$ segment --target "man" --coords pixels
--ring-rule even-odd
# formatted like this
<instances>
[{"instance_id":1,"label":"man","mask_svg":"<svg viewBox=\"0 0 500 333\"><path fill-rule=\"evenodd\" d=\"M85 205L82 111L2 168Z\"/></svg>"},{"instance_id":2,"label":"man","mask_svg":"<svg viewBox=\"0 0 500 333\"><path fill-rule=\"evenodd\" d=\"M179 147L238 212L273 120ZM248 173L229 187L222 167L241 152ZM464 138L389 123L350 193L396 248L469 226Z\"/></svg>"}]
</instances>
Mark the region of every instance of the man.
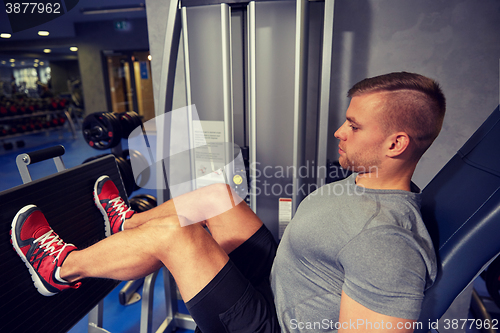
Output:
<instances>
[{"instance_id":1,"label":"man","mask_svg":"<svg viewBox=\"0 0 500 333\"><path fill-rule=\"evenodd\" d=\"M125 205L114 185L105 175L95 183L94 198L104 217L108 238L82 250L63 242L51 228L40 210L32 205L22 208L12 222L12 240L14 248L28 267L38 290L47 296L68 288L77 288L85 276L128 280L143 277L165 265L173 275L186 305L202 332L281 332L309 332L313 331L412 332L419 313L424 291L432 284L436 274L435 257L431 241L419 214L419 194L411 192L411 177L419 159L439 133L445 112L445 99L437 83L420 75L402 72L389 74L361 81L348 92L351 102L346 114L346 121L335 134L339 141L340 165L356 173L345 180L320 188L304 200L286 231L278 249L274 239L256 215L243 203L231 206L221 198L235 195L229 186L221 184L208 186L176 198L146 212L136 214Z\"/></svg>"}]
</instances>

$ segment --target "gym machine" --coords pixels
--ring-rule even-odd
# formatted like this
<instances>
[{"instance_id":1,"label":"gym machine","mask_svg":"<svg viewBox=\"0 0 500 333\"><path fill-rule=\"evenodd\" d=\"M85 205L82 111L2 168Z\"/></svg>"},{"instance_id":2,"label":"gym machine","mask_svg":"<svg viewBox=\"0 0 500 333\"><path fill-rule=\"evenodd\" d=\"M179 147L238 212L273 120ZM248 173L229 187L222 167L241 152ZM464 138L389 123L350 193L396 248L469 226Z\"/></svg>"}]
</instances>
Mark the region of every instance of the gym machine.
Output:
<instances>
[{"instance_id":1,"label":"gym machine","mask_svg":"<svg viewBox=\"0 0 500 333\"><path fill-rule=\"evenodd\" d=\"M122 197L126 200L125 190L115 160L111 155L66 170L60 156L65 153L62 145L30 153L18 155L16 161L24 184L2 192L0 198L0 259L10 268L1 270L0 279L2 286L2 301L0 305L2 316L0 332L66 332L92 310L89 315L89 333L107 332L102 329L102 299L121 282L104 279L89 279L77 290L72 290L50 297L44 297L39 294L28 275L24 264L12 248L9 237L11 222L19 209L28 204L34 204L41 208L51 225L58 234L80 248L88 247L105 237L101 213L96 208L93 199L93 187L96 179L103 174L108 175L117 186ZM54 159L58 172L54 174L32 181L28 170L28 166L50 158Z\"/></svg>"},{"instance_id":2,"label":"gym machine","mask_svg":"<svg viewBox=\"0 0 500 333\"><path fill-rule=\"evenodd\" d=\"M289 198L291 216L304 196L318 185L324 185L326 176L324 170L328 138L328 121L333 38L334 0L324 2L292 1L228 1L223 3L206 1L170 1L161 5L151 4L148 8L148 27L156 32L150 38L153 71L158 74L154 80L156 117L188 105L195 105L202 120L224 122L226 141L248 149L249 163L249 206L259 215L276 239L279 239L278 206L280 198ZM157 142L168 142L171 135L167 129L160 128ZM157 196L160 202L170 199L168 191L160 190ZM157 179L159 189L166 188L160 174ZM295 174L302 169L308 173L306 177ZM159 151L158 160L163 159Z\"/></svg>"},{"instance_id":3,"label":"gym machine","mask_svg":"<svg viewBox=\"0 0 500 333\"><path fill-rule=\"evenodd\" d=\"M331 60L333 39L333 0L312 4L317 8L325 8L323 25L314 36L323 36L323 42L309 44L309 1L206 1L172 0L162 3L160 10L148 6L148 24L150 31L163 24L165 33L150 35L150 40L153 70L157 74L155 102L155 113L157 118L181 107L195 105L201 121L213 121L223 123L224 142L248 148L250 185L249 192L249 205L258 214L274 235L278 239L278 200L283 196L289 199L291 215L308 191L307 181L324 185L326 174L320 175L314 180L299 176L295 172L306 165L306 131L307 85L308 79L316 84L321 80L321 104L317 119L322 125L318 127L319 136L308 139L319 150L312 153L325 158L316 165L326 165L326 152ZM163 161L169 157L175 130L157 121L157 161ZM285 176L270 176L268 189L276 188L289 189L287 193L272 193L258 196L259 192L265 189L257 176L270 168L277 169L289 166L290 171ZM160 167L156 174L158 203L171 199L165 172ZM162 327L167 333L179 327L192 328L192 323L182 322L175 311L170 311ZM322 64L321 73L308 73L308 55L311 47ZM176 292L169 296L173 310L177 302ZM146 333L152 328L145 322Z\"/></svg>"},{"instance_id":4,"label":"gym machine","mask_svg":"<svg viewBox=\"0 0 500 333\"><path fill-rule=\"evenodd\" d=\"M246 9L245 24L247 35L244 54L246 63L245 97L248 109L248 134L250 166L260 162L262 166L290 165L297 169L305 164L303 143L305 118L303 99L305 81L300 79L308 72L301 64L307 63L307 52L303 45L307 43L307 14L309 4L299 1L290 3L286 2L251 2L238 3ZM208 101L211 110L224 110L224 115L231 115L231 108L237 104L229 99L237 91L235 81L228 73L235 73L232 44L226 42L235 38L229 34L234 3L212 3L208 1L170 1L166 28L161 40L157 35L149 37L151 44L163 46L162 52L152 53L153 59L161 59L161 65L154 71L160 73L156 110L157 117L175 108L176 95L174 91L174 81L185 82L185 95L180 98L187 105L195 104L198 108L205 102L203 91L220 102ZM315 175L317 187L323 185L327 176L320 167L327 164L328 120L333 36L334 0L324 2L323 38L321 64L316 159L319 172ZM440 318L455 298L473 279L481 269L483 264L489 263L499 252L498 243L487 239L492 251L484 256L478 254L477 261L481 262L481 267L466 268L460 283L439 282L428 293L422 318ZM257 213L276 236L277 213L268 198L256 196L257 186L250 186L250 206ZM447 241L442 241L443 232L432 235L441 256L441 275L453 273L447 269L449 260L461 260L452 258L453 253L441 252L448 246L455 246L456 234L452 234ZM293 184L292 213L300 201L297 189L301 188L303 179L294 175ZM463 215L460 219L471 233L484 222L491 228L495 229L495 223L482 221L469 222ZM283 42L290 37L282 30L296 31L295 52ZM447 227L445 219L434 222L438 228L460 230L460 226L453 223ZM169 198L169 192L159 185L158 197L161 202ZM169 141L168 129L162 129L158 136L158 142ZM295 60L281 59L275 56L282 53L295 54ZM436 192L430 188L424 192L431 204ZM250 167L250 180L256 180L257 172L264 170ZM166 321L170 331L176 327L175 319L170 316ZM433 213L441 212L441 207L434 203L428 206ZM207 26L215 29L218 36L208 38ZM155 24L154 13L148 12L148 24ZM293 82L292 90L297 94L287 95L285 87L289 86ZM280 17L276 24L270 19L278 10ZM431 296L444 290L437 301ZM465 187L454 193L467 193L469 189ZM281 103L265 98L271 94ZM183 70L176 70L178 62L183 64ZM225 117L224 122L232 122L235 118ZM209 41L216 46L208 47L204 41ZM204 62L209 64L215 69L203 67ZM490 231L490 236L498 234L498 230ZM291 78L280 72L293 73ZM290 25L290 16L297 18L291 20L296 23ZM263 70L273 74L265 77ZM206 81L204 76L209 76L212 81ZM455 185L460 181L449 179ZM498 202L489 202L498 208ZM293 147L289 149L289 142L293 142ZM272 148L278 147L283 151L277 151ZM211 90L215 85L219 91ZM159 174L158 181L164 183ZM438 179L445 178L441 173ZM443 212L448 209L444 204ZM277 132L281 137L273 136ZM281 186L289 185L285 181ZM447 283L454 288L447 288ZM285 157L292 155L292 159Z\"/></svg>"}]
</instances>

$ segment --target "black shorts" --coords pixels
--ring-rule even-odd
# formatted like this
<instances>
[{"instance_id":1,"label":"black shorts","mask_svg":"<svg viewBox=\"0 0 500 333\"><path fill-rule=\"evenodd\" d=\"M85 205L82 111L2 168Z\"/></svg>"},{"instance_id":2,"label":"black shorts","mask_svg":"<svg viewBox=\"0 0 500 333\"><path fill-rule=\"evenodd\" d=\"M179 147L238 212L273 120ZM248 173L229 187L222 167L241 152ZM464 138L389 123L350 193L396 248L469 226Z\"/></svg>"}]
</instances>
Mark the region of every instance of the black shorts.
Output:
<instances>
[{"instance_id":1,"label":"black shorts","mask_svg":"<svg viewBox=\"0 0 500 333\"><path fill-rule=\"evenodd\" d=\"M243 333L280 333L275 307L269 279L272 264L276 253L277 245L272 235L266 227L262 226L258 231L229 255L230 260L208 285L189 301L185 304L198 326L195 332L212 333L236 332Z\"/></svg>"}]
</instances>

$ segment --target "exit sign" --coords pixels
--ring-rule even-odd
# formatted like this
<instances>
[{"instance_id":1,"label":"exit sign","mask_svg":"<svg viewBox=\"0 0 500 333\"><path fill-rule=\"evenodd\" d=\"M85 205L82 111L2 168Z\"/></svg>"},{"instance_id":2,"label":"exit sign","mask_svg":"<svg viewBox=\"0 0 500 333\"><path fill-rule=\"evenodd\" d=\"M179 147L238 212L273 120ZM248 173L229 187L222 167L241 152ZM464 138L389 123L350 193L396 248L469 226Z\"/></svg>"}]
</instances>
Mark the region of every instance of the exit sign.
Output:
<instances>
[{"instance_id":1,"label":"exit sign","mask_svg":"<svg viewBox=\"0 0 500 333\"><path fill-rule=\"evenodd\" d=\"M131 25L129 21L125 20L118 20L114 21L114 26L115 30L122 31L128 31L131 29Z\"/></svg>"}]
</instances>

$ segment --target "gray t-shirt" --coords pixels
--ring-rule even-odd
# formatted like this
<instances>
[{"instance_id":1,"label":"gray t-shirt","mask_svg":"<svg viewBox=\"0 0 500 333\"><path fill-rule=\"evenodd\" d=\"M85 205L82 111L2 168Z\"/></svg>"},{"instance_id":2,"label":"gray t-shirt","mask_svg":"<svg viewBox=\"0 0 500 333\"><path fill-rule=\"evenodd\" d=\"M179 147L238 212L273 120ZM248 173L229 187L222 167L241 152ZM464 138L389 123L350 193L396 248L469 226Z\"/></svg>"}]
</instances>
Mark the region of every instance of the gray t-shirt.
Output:
<instances>
[{"instance_id":1,"label":"gray t-shirt","mask_svg":"<svg viewBox=\"0 0 500 333\"><path fill-rule=\"evenodd\" d=\"M436 275L436 258L430 237L421 218L419 207L420 194L399 190L376 190L363 188L355 184L356 173L344 180L326 185L315 191L302 201L293 219L287 227L280 243L271 273L271 283L276 304L276 308L282 332L319 332L336 331L342 290L355 301L376 312L395 317L410 319L418 319L425 290L432 285Z\"/></svg>"}]
</instances>

